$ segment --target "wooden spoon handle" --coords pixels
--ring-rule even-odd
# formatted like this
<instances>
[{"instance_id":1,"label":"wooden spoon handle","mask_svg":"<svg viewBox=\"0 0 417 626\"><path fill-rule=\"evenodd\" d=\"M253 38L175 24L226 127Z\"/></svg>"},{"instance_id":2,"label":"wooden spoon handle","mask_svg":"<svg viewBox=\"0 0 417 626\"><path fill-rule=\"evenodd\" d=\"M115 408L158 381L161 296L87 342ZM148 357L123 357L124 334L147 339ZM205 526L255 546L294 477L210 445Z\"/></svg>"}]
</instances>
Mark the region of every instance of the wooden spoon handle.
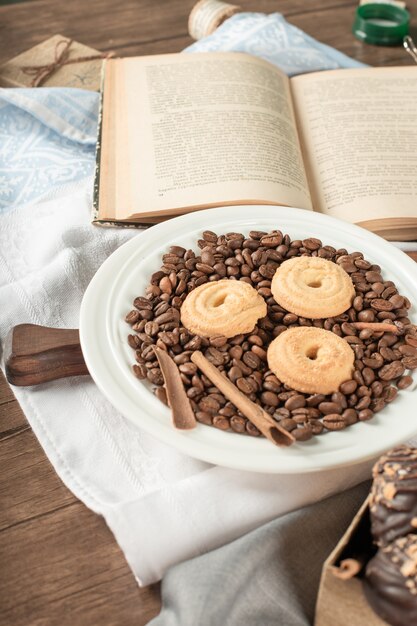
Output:
<instances>
[{"instance_id":1,"label":"wooden spoon handle","mask_svg":"<svg viewBox=\"0 0 417 626\"><path fill-rule=\"evenodd\" d=\"M21 324L12 328L5 341L4 348L4 356L7 380L12 384L18 386L25 386L34 385L69 376L85 375L89 373L82 354L78 329L63 329L51 328L30 324Z\"/></svg>"}]
</instances>

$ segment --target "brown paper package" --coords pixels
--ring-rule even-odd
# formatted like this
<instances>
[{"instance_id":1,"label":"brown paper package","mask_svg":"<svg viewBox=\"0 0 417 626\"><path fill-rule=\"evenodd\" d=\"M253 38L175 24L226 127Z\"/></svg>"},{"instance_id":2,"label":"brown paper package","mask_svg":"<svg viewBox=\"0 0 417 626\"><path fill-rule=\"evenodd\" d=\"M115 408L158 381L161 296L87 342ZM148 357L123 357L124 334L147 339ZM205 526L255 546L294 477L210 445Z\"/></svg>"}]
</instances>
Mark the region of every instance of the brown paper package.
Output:
<instances>
[{"instance_id":1,"label":"brown paper package","mask_svg":"<svg viewBox=\"0 0 417 626\"><path fill-rule=\"evenodd\" d=\"M356 576L347 580L343 580L337 577L334 572L338 570L337 566L341 559L357 557L360 545L364 554L370 551L372 543L370 531L368 498L362 506L335 548L325 562L323 566L318 596L314 626L390 626L378 616L369 605L365 597L360 576Z\"/></svg>"},{"instance_id":2,"label":"brown paper package","mask_svg":"<svg viewBox=\"0 0 417 626\"><path fill-rule=\"evenodd\" d=\"M0 67L0 87L31 87L33 78L21 69L26 66L40 66L49 64L54 62L56 46L61 41L69 39L61 35L56 35L10 60ZM101 79L102 58L65 65L58 68L42 83L42 87L68 87L99 91ZM69 49L69 60L99 54L101 52L73 40Z\"/></svg>"}]
</instances>

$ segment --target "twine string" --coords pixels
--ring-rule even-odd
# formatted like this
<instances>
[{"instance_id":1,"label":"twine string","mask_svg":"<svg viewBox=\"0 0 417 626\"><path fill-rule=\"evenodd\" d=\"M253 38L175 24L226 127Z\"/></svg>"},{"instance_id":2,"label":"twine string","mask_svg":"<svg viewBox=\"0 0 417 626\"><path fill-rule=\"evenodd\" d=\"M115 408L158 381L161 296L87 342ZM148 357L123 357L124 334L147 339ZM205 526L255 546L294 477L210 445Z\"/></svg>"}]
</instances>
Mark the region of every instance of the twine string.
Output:
<instances>
[{"instance_id":1,"label":"twine string","mask_svg":"<svg viewBox=\"0 0 417 626\"><path fill-rule=\"evenodd\" d=\"M54 73L62 66L99 59L106 59L114 56L114 52L96 54L87 56L80 56L69 60L70 47L73 43L73 39L63 39L58 41L54 50L54 58L53 62L47 64L34 66L25 66L21 67L22 71L26 74L33 77L31 84L31 87L39 87Z\"/></svg>"}]
</instances>

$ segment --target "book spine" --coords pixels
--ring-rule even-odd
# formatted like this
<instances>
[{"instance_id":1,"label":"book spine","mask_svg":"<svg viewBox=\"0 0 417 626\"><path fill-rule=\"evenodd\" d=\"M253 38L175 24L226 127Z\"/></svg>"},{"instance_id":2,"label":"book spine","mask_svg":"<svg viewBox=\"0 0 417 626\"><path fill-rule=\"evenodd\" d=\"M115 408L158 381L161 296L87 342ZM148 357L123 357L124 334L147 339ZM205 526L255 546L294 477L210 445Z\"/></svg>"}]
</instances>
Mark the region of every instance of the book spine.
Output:
<instances>
[{"instance_id":1,"label":"book spine","mask_svg":"<svg viewBox=\"0 0 417 626\"><path fill-rule=\"evenodd\" d=\"M100 99L98 119L97 137L95 159L95 167L93 189L92 218L93 223L98 219L99 205L100 170L101 150L102 129L103 111L104 81L106 62L106 60L102 63L100 90Z\"/></svg>"}]
</instances>

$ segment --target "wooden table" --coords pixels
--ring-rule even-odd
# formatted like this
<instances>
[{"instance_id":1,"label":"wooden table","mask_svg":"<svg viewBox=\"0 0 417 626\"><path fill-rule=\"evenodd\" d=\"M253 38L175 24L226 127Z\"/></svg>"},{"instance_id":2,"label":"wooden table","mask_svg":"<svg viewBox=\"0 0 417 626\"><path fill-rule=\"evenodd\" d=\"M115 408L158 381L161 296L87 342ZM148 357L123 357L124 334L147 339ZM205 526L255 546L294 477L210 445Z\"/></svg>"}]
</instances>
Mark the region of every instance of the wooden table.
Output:
<instances>
[{"instance_id":1,"label":"wooden table","mask_svg":"<svg viewBox=\"0 0 417 626\"><path fill-rule=\"evenodd\" d=\"M7 383L0 378L0 624L5 626L96 625L142 626L158 613L160 605L158 584L139 590L120 550L102 518L91 512L68 491L57 476L38 443ZM113 50L121 56L177 52L192 42L187 31L187 18L195 0L177 2L144 0L80 0L64 1L50 0L33 0L0 7L0 63L58 33L104 51ZM239 3L244 9L265 12L280 11L294 24L316 38L363 62L373 65L412 64L412 60L401 47L387 48L369 46L358 41L350 34L356 0L243 0ZM408 5L417 22L417 0L408 0Z\"/></svg>"}]
</instances>

